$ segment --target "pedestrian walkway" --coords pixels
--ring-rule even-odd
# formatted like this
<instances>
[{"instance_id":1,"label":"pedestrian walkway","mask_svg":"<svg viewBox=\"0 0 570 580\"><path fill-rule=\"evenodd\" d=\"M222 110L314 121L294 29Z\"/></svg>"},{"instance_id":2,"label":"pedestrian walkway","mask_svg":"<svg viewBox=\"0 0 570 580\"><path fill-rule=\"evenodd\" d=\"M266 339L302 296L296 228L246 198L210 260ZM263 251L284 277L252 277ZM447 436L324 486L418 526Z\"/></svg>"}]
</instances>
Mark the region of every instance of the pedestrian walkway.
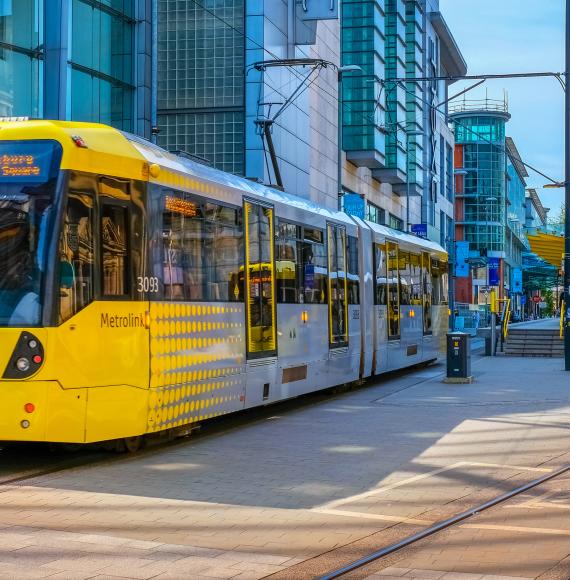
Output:
<instances>
[{"instance_id":1,"label":"pedestrian walkway","mask_svg":"<svg viewBox=\"0 0 570 580\"><path fill-rule=\"evenodd\" d=\"M511 325L514 328L523 328L531 330L559 330L560 326L560 318L547 318L536 320L528 321Z\"/></svg>"},{"instance_id":2,"label":"pedestrian walkway","mask_svg":"<svg viewBox=\"0 0 570 580\"><path fill-rule=\"evenodd\" d=\"M444 385L443 366L397 375L356 391L287 411L276 405L265 418L168 449L159 449L120 461L43 476L20 485L0 486L0 578L194 579L207 578L313 578L339 565L551 471L570 459L570 393L561 360L477 358L473 363L474 385ZM502 525L501 534L511 542L492 541L493 529L461 529L461 543L473 558L441 558L435 563L421 557L403 569L533 578L560 564L570 551L570 537L548 533L548 529L565 530L563 507L555 519L533 519L536 511L511 510L508 521L484 521L485 525ZM524 571L523 563L531 541L519 543L510 527L530 528L525 534L546 556ZM520 563L516 571L500 565L501 546L508 546L508 559ZM479 573L475 558L485 564L490 544L495 558ZM570 508L570 499L562 490L553 502ZM477 553L478 541L486 550Z\"/></svg>"}]
</instances>

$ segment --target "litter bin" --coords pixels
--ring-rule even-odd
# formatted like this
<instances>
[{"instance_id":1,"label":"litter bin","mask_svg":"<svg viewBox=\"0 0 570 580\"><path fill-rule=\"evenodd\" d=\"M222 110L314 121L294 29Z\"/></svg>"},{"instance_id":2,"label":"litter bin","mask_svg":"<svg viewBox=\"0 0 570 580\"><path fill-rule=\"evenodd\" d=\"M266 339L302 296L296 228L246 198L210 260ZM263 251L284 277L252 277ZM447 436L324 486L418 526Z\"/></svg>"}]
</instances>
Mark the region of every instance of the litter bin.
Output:
<instances>
[{"instance_id":1,"label":"litter bin","mask_svg":"<svg viewBox=\"0 0 570 580\"><path fill-rule=\"evenodd\" d=\"M447 334L447 377L446 382L468 383L472 382L471 367L471 354L470 341L471 337L469 333L457 332L452 332Z\"/></svg>"}]
</instances>

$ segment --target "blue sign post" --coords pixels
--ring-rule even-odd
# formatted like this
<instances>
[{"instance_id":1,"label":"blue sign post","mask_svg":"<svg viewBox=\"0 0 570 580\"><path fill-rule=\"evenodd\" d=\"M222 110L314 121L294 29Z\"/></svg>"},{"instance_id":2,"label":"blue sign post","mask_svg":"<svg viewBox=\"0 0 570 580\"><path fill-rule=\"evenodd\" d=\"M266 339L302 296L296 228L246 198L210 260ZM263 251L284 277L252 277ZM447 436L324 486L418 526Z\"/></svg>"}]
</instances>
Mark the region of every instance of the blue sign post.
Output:
<instances>
[{"instance_id":1,"label":"blue sign post","mask_svg":"<svg viewBox=\"0 0 570 580\"><path fill-rule=\"evenodd\" d=\"M345 193L342 198L343 204L344 212L348 214L359 218L363 220L365 219L365 200L361 195L353 193Z\"/></svg>"},{"instance_id":2,"label":"blue sign post","mask_svg":"<svg viewBox=\"0 0 570 580\"><path fill-rule=\"evenodd\" d=\"M455 244L455 276L460 278L469 277L470 271L470 267L468 262L469 254L469 241L457 241Z\"/></svg>"},{"instance_id":3,"label":"blue sign post","mask_svg":"<svg viewBox=\"0 0 570 580\"><path fill-rule=\"evenodd\" d=\"M522 293L523 289L523 274L522 269L518 268L514 268L512 272L512 292L517 293Z\"/></svg>"},{"instance_id":4,"label":"blue sign post","mask_svg":"<svg viewBox=\"0 0 570 580\"><path fill-rule=\"evenodd\" d=\"M425 239L427 239L428 236L427 231L427 224L412 224L411 227L411 232L417 236L418 237Z\"/></svg>"},{"instance_id":5,"label":"blue sign post","mask_svg":"<svg viewBox=\"0 0 570 580\"><path fill-rule=\"evenodd\" d=\"M488 258L488 270L489 286L499 286L500 282L500 258Z\"/></svg>"}]
</instances>

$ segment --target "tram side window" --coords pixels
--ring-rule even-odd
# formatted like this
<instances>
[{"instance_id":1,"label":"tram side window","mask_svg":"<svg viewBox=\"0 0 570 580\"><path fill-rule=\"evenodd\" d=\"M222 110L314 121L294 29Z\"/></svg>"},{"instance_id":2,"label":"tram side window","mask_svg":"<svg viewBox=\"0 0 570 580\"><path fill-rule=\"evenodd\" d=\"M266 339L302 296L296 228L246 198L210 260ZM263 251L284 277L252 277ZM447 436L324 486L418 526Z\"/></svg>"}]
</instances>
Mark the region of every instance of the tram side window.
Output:
<instances>
[{"instance_id":1,"label":"tram side window","mask_svg":"<svg viewBox=\"0 0 570 580\"><path fill-rule=\"evenodd\" d=\"M433 305L444 305L448 304L448 263L437 260L432 260L431 268L432 278L432 285Z\"/></svg>"},{"instance_id":2,"label":"tram side window","mask_svg":"<svg viewBox=\"0 0 570 580\"><path fill-rule=\"evenodd\" d=\"M424 334L431 334L432 330L432 297L433 291L432 287L431 266L431 259L428 253L424 253L422 256L422 285L423 307L423 330Z\"/></svg>"},{"instance_id":3,"label":"tram side window","mask_svg":"<svg viewBox=\"0 0 570 580\"><path fill-rule=\"evenodd\" d=\"M316 228L303 227L302 250L302 270L301 274L302 282L302 289L301 298L302 302L316 304L325 304L327 299L327 287L328 271L327 258L324 240L324 232Z\"/></svg>"},{"instance_id":4,"label":"tram side window","mask_svg":"<svg viewBox=\"0 0 570 580\"><path fill-rule=\"evenodd\" d=\"M129 293L128 266L128 235L127 231L128 217L128 209L122 206L106 204L102 206L101 221L102 261L102 295L107 296L124 296Z\"/></svg>"},{"instance_id":5,"label":"tram side window","mask_svg":"<svg viewBox=\"0 0 570 580\"><path fill-rule=\"evenodd\" d=\"M348 314L346 305L347 301L346 290L347 285L346 252L347 245L346 238L346 231L344 227L332 225L328 225L329 288L330 330L330 345L336 347L341 346L348 342Z\"/></svg>"},{"instance_id":6,"label":"tram side window","mask_svg":"<svg viewBox=\"0 0 570 580\"><path fill-rule=\"evenodd\" d=\"M412 288L411 287L410 254L407 252L400 251L398 257L399 281L400 287L400 306L409 306L411 303Z\"/></svg>"},{"instance_id":7,"label":"tram side window","mask_svg":"<svg viewBox=\"0 0 570 580\"><path fill-rule=\"evenodd\" d=\"M387 305L387 265L386 246L383 244L374 244L375 266L375 305Z\"/></svg>"},{"instance_id":8,"label":"tram side window","mask_svg":"<svg viewBox=\"0 0 570 580\"><path fill-rule=\"evenodd\" d=\"M300 240L299 242L300 227L279 219L276 229L276 279L277 301L280 303L287 303L294 304L299 302L299 285L298 274L299 252Z\"/></svg>"},{"instance_id":9,"label":"tram side window","mask_svg":"<svg viewBox=\"0 0 570 580\"><path fill-rule=\"evenodd\" d=\"M165 298L175 301L243 301L243 230L241 209L210 203L181 192L169 191L165 194L162 231L163 249L163 281Z\"/></svg>"},{"instance_id":10,"label":"tram side window","mask_svg":"<svg viewBox=\"0 0 570 580\"><path fill-rule=\"evenodd\" d=\"M421 264L421 255L412 253L410 256L410 268L411 290L411 304L413 305L422 306L422 290L421 281L422 277Z\"/></svg>"},{"instance_id":11,"label":"tram side window","mask_svg":"<svg viewBox=\"0 0 570 580\"><path fill-rule=\"evenodd\" d=\"M398 339L400 335L399 278L398 249L398 244L387 242L387 250L388 294L388 339Z\"/></svg>"},{"instance_id":12,"label":"tram side window","mask_svg":"<svg viewBox=\"0 0 570 580\"><path fill-rule=\"evenodd\" d=\"M64 215L59 246L59 292L60 296L59 317L60 323L66 321L90 303L94 296L94 256L93 233L94 206L92 196L76 192L69 192L67 206Z\"/></svg>"},{"instance_id":13,"label":"tram side window","mask_svg":"<svg viewBox=\"0 0 570 580\"><path fill-rule=\"evenodd\" d=\"M349 304L354 305L358 305L360 302L359 290L360 286L359 262L358 257L358 238L349 235L347 238L348 243L347 246L348 290L348 296Z\"/></svg>"}]
</instances>

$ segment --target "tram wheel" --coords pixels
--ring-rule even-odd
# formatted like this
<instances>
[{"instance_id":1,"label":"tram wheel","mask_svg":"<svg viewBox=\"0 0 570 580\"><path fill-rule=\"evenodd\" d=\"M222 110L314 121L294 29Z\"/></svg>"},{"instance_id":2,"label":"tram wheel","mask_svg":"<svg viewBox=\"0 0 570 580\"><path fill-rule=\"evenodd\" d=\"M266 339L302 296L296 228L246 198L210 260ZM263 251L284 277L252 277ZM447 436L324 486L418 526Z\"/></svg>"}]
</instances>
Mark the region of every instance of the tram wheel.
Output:
<instances>
[{"instance_id":1,"label":"tram wheel","mask_svg":"<svg viewBox=\"0 0 570 580\"><path fill-rule=\"evenodd\" d=\"M134 437L130 437L117 440L116 445L116 451L120 453L135 453L141 449L143 442L143 436L136 436Z\"/></svg>"}]
</instances>

